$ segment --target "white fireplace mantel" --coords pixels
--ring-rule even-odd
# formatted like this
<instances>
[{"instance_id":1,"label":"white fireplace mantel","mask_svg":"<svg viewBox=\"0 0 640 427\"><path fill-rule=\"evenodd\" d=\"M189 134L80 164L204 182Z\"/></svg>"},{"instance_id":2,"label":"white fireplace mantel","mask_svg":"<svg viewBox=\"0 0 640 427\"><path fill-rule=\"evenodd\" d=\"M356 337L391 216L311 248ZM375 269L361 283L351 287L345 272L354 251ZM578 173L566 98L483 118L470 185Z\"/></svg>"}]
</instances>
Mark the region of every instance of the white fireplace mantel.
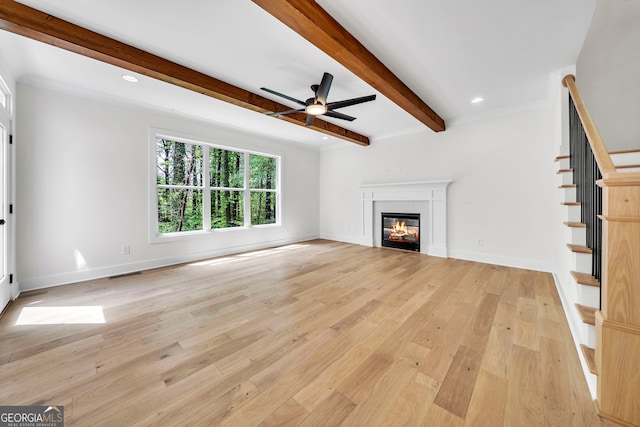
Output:
<instances>
[{"instance_id":1,"label":"white fireplace mantel","mask_svg":"<svg viewBox=\"0 0 640 427\"><path fill-rule=\"evenodd\" d=\"M377 236L381 236L381 222L378 217L381 210L394 209L398 206L402 206L406 209L418 210L421 215L421 253L443 257L447 257L447 186L453 181L447 180L434 181L370 184L360 186L362 199L363 244L367 246L380 246ZM411 206L409 209L403 206Z\"/></svg>"}]
</instances>

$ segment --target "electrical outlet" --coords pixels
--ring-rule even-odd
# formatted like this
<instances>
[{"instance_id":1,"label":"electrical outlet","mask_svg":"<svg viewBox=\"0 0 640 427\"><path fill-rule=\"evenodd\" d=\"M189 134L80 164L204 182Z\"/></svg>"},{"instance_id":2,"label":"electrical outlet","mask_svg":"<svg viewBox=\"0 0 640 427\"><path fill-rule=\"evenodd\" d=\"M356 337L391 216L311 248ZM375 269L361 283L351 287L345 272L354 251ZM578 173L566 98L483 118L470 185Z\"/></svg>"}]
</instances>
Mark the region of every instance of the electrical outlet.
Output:
<instances>
[{"instance_id":1,"label":"electrical outlet","mask_svg":"<svg viewBox=\"0 0 640 427\"><path fill-rule=\"evenodd\" d=\"M482 247L483 245L483 240L477 240L477 245L478 247Z\"/></svg>"},{"instance_id":2,"label":"electrical outlet","mask_svg":"<svg viewBox=\"0 0 640 427\"><path fill-rule=\"evenodd\" d=\"M130 246L128 245L124 246L122 246L122 255L129 255L130 253Z\"/></svg>"}]
</instances>

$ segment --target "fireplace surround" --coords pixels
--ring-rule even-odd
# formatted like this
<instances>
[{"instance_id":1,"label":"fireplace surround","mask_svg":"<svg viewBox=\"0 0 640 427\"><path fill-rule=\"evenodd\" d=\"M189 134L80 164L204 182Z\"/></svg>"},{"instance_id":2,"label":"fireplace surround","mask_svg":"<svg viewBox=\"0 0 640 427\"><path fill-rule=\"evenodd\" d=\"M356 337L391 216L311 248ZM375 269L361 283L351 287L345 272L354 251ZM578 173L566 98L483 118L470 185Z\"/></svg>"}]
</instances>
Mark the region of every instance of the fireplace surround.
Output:
<instances>
[{"instance_id":1,"label":"fireplace surround","mask_svg":"<svg viewBox=\"0 0 640 427\"><path fill-rule=\"evenodd\" d=\"M447 257L447 188L452 180L441 180L437 181L428 181L397 183L368 184L359 186L362 210L362 245L382 247L382 223L381 212L402 212L419 213L421 218L420 239L420 253L442 257Z\"/></svg>"}]
</instances>

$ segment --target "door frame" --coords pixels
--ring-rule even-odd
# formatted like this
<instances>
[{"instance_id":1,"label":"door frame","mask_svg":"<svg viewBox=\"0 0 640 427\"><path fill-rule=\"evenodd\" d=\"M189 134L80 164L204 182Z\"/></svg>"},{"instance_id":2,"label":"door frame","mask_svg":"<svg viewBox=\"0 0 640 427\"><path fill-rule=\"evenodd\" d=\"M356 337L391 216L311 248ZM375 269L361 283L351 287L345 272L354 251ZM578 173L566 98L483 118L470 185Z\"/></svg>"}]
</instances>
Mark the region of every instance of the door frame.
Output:
<instances>
[{"instance_id":1,"label":"door frame","mask_svg":"<svg viewBox=\"0 0 640 427\"><path fill-rule=\"evenodd\" d=\"M13 210L14 168L13 131L12 109L13 103L13 96L8 86L0 74L0 90L5 98L5 107L0 103L0 125L4 129L2 139L0 143L0 186L0 199L0 218L5 221L0 232L4 235L0 238L1 252L0 261L2 269L0 273L0 313L4 310L7 304L18 296L19 290L14 275L15 255L14 234L15 228Z\"/></svg>"}]
</instances>

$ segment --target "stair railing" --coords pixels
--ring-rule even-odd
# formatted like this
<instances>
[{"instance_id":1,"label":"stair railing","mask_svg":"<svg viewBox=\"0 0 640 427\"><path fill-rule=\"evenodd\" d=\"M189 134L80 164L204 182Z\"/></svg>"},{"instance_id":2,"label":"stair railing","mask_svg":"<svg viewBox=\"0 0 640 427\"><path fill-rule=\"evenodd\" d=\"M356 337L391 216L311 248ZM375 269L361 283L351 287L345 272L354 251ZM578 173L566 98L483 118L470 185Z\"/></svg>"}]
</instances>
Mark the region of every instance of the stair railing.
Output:
<instances>
[{"instance_id":1,"label":"stair railing","mask_svg":"<svg viewBox=\"0 0 640 427\"><path fill-rule=\"evenodd\" d=\"M579 93L575 83L575 76L569 75L564 77L563 81L563 85L568 88L572 100L574 104L583 127L588 141L599 169L602 175L617 172L606 147Z\"/></svg>"},{"instance_id":2,"label":"stair railing","mask_svg":"<svg viewBox=\"0 0 640 427\"><path fill-rule=\"evenodd\" d=\"M570 112L569 116L570 126L570 166L573 171L573 182L576 186L576 201L581 203L581 222L586 225L586 246L591 249L591 275L600 282L601 274L602 258L601 254L602 246L602 225L598 216L602 211L602 188L595 183L602 178L593 152L590 148L587 136L572 98L569 101Z\"/></svg>"},{"instance_id":3,"label":"stair railing","mask_svg":"<svg viewBox=\"0 0 640 427\"><path fill-rule=\"evenodd\" d=\"M563 77L563 85L568 88L601 176L596 182L602 189L602 214L598 216L602 223L602 239L601 300L600 307L595 316L596 343L595 354L597 382L597 396L595 402L599 415L622 425L640 426L640 376L637 371L640 358L640 172L618 172L577 89L574 76Z\"/></svg>"}]
</instances>

